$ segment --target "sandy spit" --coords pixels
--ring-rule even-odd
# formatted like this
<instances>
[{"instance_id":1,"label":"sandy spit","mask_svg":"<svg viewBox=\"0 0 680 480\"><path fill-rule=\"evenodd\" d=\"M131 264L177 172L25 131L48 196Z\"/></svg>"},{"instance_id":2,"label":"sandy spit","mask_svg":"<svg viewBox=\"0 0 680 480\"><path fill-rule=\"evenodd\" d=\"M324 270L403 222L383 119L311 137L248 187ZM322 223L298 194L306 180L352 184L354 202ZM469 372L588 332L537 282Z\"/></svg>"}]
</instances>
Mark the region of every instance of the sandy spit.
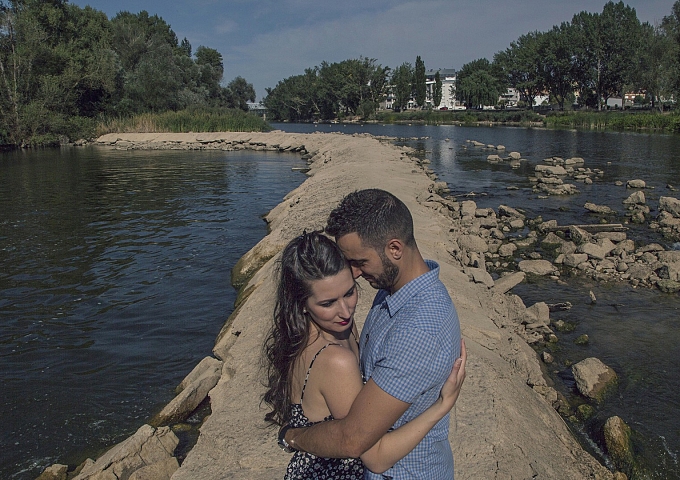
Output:
<instances>
[{"instance_id":1,"label":"sandy spit","mask_svg":"<svg viewBox=\"0 0 680 480\"><path fill-rule=\"evenodd\" d=\"M515 305L510 294L495 293L485 285L470 282L461 265L450 253L458 235L448 211L429 191L435 181L407 154L405 149L366 135L349 136L340 134L294 134L270 133L144 134L109 134L99 138L97 143L122 148L211 148L227 150L244 148L310 152L312 156L307 181L290 193L266 217L271 232L242 259L237 267L242 271L256 271L244 289L247 296L218 337L213 354L224 362L221 380L210 393L212 414L202 426L198 442L173 476L172 480L235 479L282 479L289 457L276 446L276 430L264 424L260 398L263 391L259 368L261 345L272 314L277 253L293 237L307 230L323 227L328 214L344 195L357 189L377 187L390 191L406 203L414 217L417 242L425 257L439 261L442 277L458 310L469 353L468 372L463 391L452 416L450 440L454 453L456 479L611 479L613 475L578 444L560 416L538 392L546 385L536 354L520 337L503 327ZM361 327L375 290L363 282L356 319Z\"/></svg>"}]
</instances>

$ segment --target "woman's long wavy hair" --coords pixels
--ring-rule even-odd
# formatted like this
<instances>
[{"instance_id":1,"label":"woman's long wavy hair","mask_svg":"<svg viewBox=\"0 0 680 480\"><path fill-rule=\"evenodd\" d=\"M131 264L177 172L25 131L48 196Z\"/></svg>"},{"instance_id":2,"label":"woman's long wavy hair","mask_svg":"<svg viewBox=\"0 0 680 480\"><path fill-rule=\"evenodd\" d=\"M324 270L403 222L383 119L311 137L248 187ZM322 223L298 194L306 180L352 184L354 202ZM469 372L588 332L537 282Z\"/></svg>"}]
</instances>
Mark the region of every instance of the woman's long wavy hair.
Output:
<instances>
[{"instance_id":1,"label":"woman's long wavy hair","mask_svg":"<svg viewBox=\"0 0 680 480\"><path fill-rule=\"evenodd\" d=\"M279 269L279 281L274 312L274 322L263 346L267 379L267 390L262 399L273 410L265 415L265 420L282 425L290 420L290 395L294 363L309 343L310 329L310 320L304 311L307 300L311 295L311 285L313 281L336 275L349 266L336 243L318 231L306 233L292 240L282 252Z\"/></svg>"}]
</instances>

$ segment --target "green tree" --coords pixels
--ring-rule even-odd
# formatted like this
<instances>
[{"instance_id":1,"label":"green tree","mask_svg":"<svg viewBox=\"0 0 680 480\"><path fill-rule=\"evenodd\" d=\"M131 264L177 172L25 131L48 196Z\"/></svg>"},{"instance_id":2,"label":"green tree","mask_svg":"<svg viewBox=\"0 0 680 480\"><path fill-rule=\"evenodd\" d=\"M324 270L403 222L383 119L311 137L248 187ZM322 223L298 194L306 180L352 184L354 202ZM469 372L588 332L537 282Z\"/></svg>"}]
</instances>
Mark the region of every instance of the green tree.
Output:
<instances>
[{"instance_id":1,"label":"green tree","mask_svg":"<svg viewBox=\"0 0 680 480\"><path fill-rule=\"evenodd\" d=\"M244 111L248 111L247 101L254 102L256 97L256 93L252 84L247 82L243 77L238 76L230 82L227 86L228 93L230 98L230 103L233 108L238 108Z\"/></svg>"},{"instance_id":2,"label":"green tree","mask_svg":"<svg viewBox=\"0 0 680 480\"><path fill-rule=\"evenodd\" d=\"M456 80L455 91L456 98L460 101L465 104L467 108L473 108L496 105L501 91L501 84L497 70L492 65L487 59L481 58L465 64L458 73Z\"/></svg>"},{"instance_id":3,"label":"green tree","mask_svg":"<svg viewBox=\"0 0 680 480\"><path fill-rule=\"evenodd\" d=\"M439 71L437 71L434 76L434 80L433 103L435 108L438 108L441 103L442 97L442 84L441 77Z\"/></svg>"},{"instance_id":4,"label":"green tree","mask_svg":"<svg viewBox=\"0 0 680 480\"><path fill-rule=\"evenodd\" d=\"M413 86L415 93L415 99L416 105L420 107L420 108L424 107L426 99L426 71L424 63L419 55L416 58L414 75Z\"/></svg>"},{"instance_id":5,"label":"green tree","mask_svg":"<svg viewBox=\"0 0 680 480\"><path fill-rule=\"evenodd\" d=\"M556 26L551 30L540 36L539 47L539 53L542 59L542 67L543 83L548 90L552 98L558 103L560 110L563 110L565 103L568 98L572 98L573 94L572 58L571 41L569 27L568 23L563 23L560 27Z\"/></svg>"},{"instance_id":6,"label":"green tree","mask_svg":"<svg viewBox=\"0 0 680 480\"><path fill-rule=\"evenodd\" d=\"M521 99L530 109L533 105L535 97L545 89L543 71L543 59L540 50L540 39L543 34L538 32L532 32L521 36L515 41L505 51L499 52L494 56L494 62L501 70L507 84L518 91Z\"/></svg>"},{"instance_id":7,"label":"green tree","mask_svg":"<svg viewBox=\"0 0 680 480\"><path fill-rule=\"evenodd\" d=\"M395 100L394 107L396 111L402 111L406 109L412 93L412 89L413 69L410 63L405 63L395 68L392 74L391 80L394 91Z\"/></svg>"}]
</instances>

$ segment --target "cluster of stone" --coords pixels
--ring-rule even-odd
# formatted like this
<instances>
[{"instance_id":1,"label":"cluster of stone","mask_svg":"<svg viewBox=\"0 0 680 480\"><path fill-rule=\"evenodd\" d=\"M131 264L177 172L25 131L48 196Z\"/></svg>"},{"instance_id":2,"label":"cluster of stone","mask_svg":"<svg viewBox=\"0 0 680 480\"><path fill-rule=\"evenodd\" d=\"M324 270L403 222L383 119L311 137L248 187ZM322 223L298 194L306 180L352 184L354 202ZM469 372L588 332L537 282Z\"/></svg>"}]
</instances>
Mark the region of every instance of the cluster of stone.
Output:
<instances>
[{"instance_id":1,"label":"cluster of stone","mask_svg":"<svg viewBox=\"0 0 680 480\"><path fill-rule=\"evenodd\" d=\"M179 422L185 421L207 397L209 392L217 383L221 376L223 362L212 357L205 357L184 379L177 388L177 396L158 414L147 424L140 427L136 433L113 447L95 461L89 458L70 473L67 465L56 464L46 468L37 480L106 480L110 479L131 480L168 480L179 467L179 463L174 453L179 441L172 429L182 430L187 427Z\"/></svg>"}]
</instances>

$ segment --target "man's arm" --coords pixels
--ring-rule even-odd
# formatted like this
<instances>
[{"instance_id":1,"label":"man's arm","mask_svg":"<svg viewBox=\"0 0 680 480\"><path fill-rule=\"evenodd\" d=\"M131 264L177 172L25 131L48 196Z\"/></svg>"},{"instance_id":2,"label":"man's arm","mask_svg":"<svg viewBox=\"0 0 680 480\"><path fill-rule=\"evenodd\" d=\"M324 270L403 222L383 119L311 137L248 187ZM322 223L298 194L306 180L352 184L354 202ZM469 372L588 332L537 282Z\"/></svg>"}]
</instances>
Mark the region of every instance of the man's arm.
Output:
<instances>
[{"instance_id":1,"label":"man's arm","mask_svg":"<svg viewBox=\"0 0 680 480\"><path fill-rule=\"evenodd\" d=\"M353 403L347 416L343 419L320 423L308 428L290 429L286 432L285 439L292 447L321 457L338 458L357 458L374 445L392 426L411 405L398 399L383 391L371 378L360 392Z\"/></svg>"}]
</instances>

